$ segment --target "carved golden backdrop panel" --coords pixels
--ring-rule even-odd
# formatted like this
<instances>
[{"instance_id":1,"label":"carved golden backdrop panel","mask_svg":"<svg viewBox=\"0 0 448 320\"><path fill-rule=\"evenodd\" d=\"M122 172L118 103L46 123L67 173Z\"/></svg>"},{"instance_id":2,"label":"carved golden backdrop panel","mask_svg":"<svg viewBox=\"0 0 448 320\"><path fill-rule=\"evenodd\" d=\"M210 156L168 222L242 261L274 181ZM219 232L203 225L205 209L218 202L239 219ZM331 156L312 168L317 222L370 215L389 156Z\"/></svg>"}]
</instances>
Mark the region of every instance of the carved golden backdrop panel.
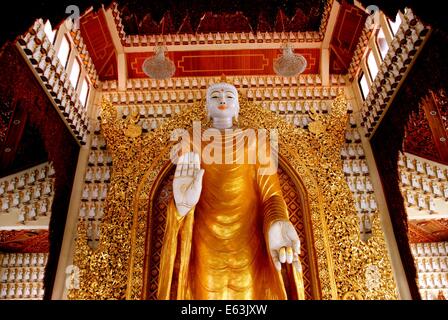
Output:
<instances>
[{"instance_id":1,"label":"carved golden backdrop panel","mask_svg":"<svg viewBox=\"0 0 448 320\"><path fill-rule=\"evenodd\" d=\"M341 299L345 298L368 299L395 299L397 294L383 235L379 225L378 213L373 221L372 236L366 243L361 241L353 198L343 174L340 153L347 121L345 98L341 95L333 101L330 114L324 115L313 112L314 125L310 125L310 131L294 127L272 113L249 101L240 98L240 128L261 128L277 130L279 135L279 155L287 160L291 170L302 182L307 194L310 213L313 238L316 255L314 260L317 265L319 282L323 299ZM146 136L128 137L124 134L127 127L126 122L117 119L117 113L110 102L103 102L102 129L113 160L113 170L110 187L106 201L99 245L95 252L87 246L85 224L79 223L77 246L73 263L80 268L80 289L70 291L70 299L141 299L143 293L146 232L152 227L147 225L148 215L153 214L149 204L169 157L169 152L174 142L170 142L170 133L177 128L191 129L193 120L206 123L205 107L203 102L165 122L161 127Z\"/></svg>"},{"instance_id":2,"label":"carved golden backdrop panel","mask_svg":"<svg viewBox=\"0 0 448 320\"><path fill-rule=\"evenodd\" d=\"M284 161L281 160L278 174L284 198L289 210L290 220L293 224L298 232L301 242L301 253L300 257L303 270L303 279L305 291L305 296L307 300L320 298L319 281L317 275L317 265L314 263L315 259L314 246L311 225L305 223L305 220L310 220L309 211L306 205L306 196L300 193L305 191L297 187L301 182L293 179L281 165ZM142 298L146 300L153 300L157 299L159 269L161 250L163 243L163 236L165 232L167 207L169 202L172 197L172 185L175 167L171 165L166 168L166 172L162 173L164 177L156 188L154 195L154 199L150 199L150 204L153 212L151 219L147 224L151 227L148 233L144 273L145 275L143 287L143 294ZM304 214L308 216L304 220Z\"/></svg>"}]
</instances>

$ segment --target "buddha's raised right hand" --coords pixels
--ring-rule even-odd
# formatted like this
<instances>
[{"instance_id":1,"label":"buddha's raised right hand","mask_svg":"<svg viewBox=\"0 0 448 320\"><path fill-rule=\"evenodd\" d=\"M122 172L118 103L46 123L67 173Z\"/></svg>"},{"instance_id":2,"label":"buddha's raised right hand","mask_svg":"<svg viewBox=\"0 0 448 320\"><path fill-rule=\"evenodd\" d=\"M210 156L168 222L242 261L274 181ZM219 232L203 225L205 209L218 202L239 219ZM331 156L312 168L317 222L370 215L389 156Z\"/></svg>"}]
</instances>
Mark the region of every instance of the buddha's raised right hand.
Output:
<instances>
[{"instance_id":1,"label":"buddha's raised right hand","mask_svg":"<svg viewBox=\"0 0 448 320\"><path fill-rule=\"evenodd\" d=\"M189 152L179 157L176 168L175 175L173 182L173 190L174 198L177 210L180 216L185 216L191 209L194 206L198 203L202 188L202 181L204 170L200 168L200 159L198 154L193 152Z\"/></svg>"}]
</instances>

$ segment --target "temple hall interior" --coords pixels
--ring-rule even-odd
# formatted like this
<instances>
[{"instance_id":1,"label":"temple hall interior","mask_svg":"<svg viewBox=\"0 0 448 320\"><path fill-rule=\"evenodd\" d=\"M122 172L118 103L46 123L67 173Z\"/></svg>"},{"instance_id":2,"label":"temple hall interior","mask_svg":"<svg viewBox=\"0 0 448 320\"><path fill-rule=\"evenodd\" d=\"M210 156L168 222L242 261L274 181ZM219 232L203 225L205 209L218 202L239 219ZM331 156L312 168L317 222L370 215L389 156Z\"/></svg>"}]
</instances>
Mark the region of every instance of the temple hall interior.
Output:
<instances>
[{"instance_id":1,"label":"temple hall interior","mask_svg":"<svg viewBox=\"0 0 448 320\"><path fill-rule=\"evenodd\" d=\"M445 300L448 296L448 32L443 12L434 1L283 0L183 1L102 0L15 2L0 26L0 300L132 299L234 299L377 300ZM278 135L278 168L270 178L252 177L245 168L239 176L222 165L201 164L202 194L194 203L176 198L176 180L185 173L169 160L174 130L195 131L195 122L220 129L217 120L209 115L214 86L227 90L223 99L239 98L238 112L229 119L231 128L265 130ZM280 220L291 226L291 245L273 251L272 226ZM296 236L301 248L289 258L288 249L294 249ZM235 256L237 242L241 244L240 262ZM190 211L180 216L182 200ZM229 199L234 189L246 192ZM231 268L241 268L238 276ZM277 287L277 276L283 285ZM223 264L213 269L218 260Z\"/></svg>"}]
</instances>

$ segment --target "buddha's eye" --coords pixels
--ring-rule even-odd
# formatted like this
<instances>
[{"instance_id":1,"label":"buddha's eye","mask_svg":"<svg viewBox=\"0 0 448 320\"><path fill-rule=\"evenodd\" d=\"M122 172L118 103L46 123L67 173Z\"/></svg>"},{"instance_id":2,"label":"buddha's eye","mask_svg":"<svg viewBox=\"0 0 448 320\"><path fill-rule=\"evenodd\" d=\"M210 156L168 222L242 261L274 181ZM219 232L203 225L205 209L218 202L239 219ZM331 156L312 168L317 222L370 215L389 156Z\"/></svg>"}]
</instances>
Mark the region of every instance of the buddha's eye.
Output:
<instances>
[{"instance_id":1,"label":"buddha's eye","mask_svg":"<svg viewBox=\"0 0 448 320\"><path fill-rule=\"evenodd\" d=\"M215 99L220 98L217 96L213 96L210 98Z\"/></svg>"},{"instance_id":2,"label":"buddha's eye","mask_svg":"<svg viewBox=\"0 0 448 320\"><path fill-rule=\"evenodd\" d=\"M235 98L232 96L227 96L226 98L231 99Z\"/></svg>"}]
</instances>

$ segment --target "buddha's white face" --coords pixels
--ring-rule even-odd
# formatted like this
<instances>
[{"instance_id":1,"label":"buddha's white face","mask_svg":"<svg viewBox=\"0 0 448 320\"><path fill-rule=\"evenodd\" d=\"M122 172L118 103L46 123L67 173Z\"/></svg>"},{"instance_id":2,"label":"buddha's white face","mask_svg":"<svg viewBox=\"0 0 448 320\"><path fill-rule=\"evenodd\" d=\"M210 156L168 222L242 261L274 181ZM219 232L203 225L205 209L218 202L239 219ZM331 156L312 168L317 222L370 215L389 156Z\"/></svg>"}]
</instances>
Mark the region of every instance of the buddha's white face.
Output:
<instances>
[{"instance_id":1,"label":"buddha's white face","mask_svg":"<svg viewBox=\"0 0 448 320\"><path fill-rule=\"evenodd\" d=\"M224 83L220 83L211 86L207 92L207 107L209 116L213 119L216 118L231 118L238 115L239 109L238 94L236 89L234 86Z\"/></svg>"}]
</instances>

